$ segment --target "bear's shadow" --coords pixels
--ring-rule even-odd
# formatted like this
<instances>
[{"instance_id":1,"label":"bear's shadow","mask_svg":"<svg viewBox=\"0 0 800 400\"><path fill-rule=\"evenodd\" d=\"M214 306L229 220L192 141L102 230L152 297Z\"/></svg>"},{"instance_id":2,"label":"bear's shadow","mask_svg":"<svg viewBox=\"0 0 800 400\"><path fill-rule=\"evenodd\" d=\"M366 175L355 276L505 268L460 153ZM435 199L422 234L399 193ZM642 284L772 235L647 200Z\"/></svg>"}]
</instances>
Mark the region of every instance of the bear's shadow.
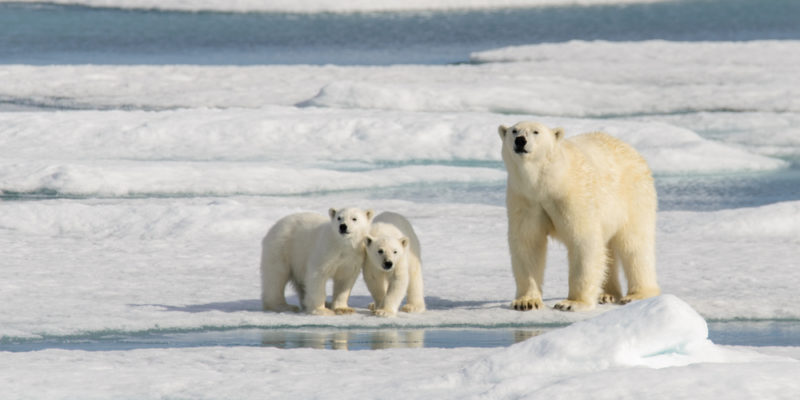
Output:
<instances>
[{"instance_id":1,"label":"bear's shadow","mask_svg":"<svg viewBox=\"0 0 800 400\"><path fill-rule=\"evenodd\" d=\"M263 312L262 307L261 299L244 299L235 301L223 302L217 302L179 306L160 304L132 304L132 306L139 307L158 307L170 312L199 313L213 311L218 311L227 313L242 312ZM441 310L462 308L463 309L472 309L483 308L494 305L500 308L507 307L506 301L495 300L477 301L472 301L450 300L435 296L425 296L427 310ZM357 309L366 309L373 300L371 296L350 296L349 305ZM299 305L299 300L295 294L287 298L287 302L292 305Z\"/></svg>"}]
</instances>

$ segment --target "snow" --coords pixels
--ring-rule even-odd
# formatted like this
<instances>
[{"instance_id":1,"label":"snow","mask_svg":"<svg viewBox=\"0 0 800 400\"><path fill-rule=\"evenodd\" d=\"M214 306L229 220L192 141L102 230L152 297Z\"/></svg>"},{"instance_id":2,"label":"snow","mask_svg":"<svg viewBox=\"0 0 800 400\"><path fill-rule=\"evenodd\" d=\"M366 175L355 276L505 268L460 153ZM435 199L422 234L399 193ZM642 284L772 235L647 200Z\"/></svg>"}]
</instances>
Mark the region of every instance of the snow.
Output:
<instances>
[{"instance_id":1,"label":"snow","mask_svg":"<svg viewBox=\"0 0 800 400\"><path fill-rule=\"evenodd\" d=\"M55 350L0 352L0 383L4 398L134 398L393 397L400 393L409 398L794 398L798 392L799 348L741 348L710 343L705 320L799 320L800 312L794 305L800 273L800 200L780 198L761 206L710 211L670 210L658 212L657 247L658 273L664 296L623 306L605 305L586 313L566 313L549 309L523 313L508 309L514 290L506 241L506 214L501 198L505 175L500 159L496 126L530 118L566 128L568 135L602 129L631 143L644 154L659 179L688 180L697 176L780 173L794 169L800 153L797 65L800 42L674 43L654 41L630 43L575 42L498 50L474 55L474 65L358 67L318 66L197 67L193 66L0 66L0 268L0 345L23 341L246 328L314 328L562 327L504 349L400 349L354 352L233 346L105 351ZM260 311L258 269L261 239L271 224L289 213L349 205L399 212L409 217L421 239L428 312L386 319L373 317L365 308L372 299L361 281L353 290L354 315L331 317L268 313ZM563 246L552 243L544 285L545 303L552 306L567 294L566 254ZM602 58L607 52L631 56Z\"/></svg>"},{"instance_id":2,"label":"snow","mask_svg":"<svg viewBox=\"0 0 800 400\"><path fill-rule=\"evenodd\" d=\"M102 7L188 11L263 12L315 13L328 12L346 13L355 12L418 11L443 10L459 10L528 7L584 5L627 4L663 2L668 0L383 0L379 1L363 0L273 0L266 2L257 0L61 0L50 0L46 3L66 5L79 5L95 7ZM4 1L41 3L41 0L1 0Z\"/></svg>"}]
</instances>

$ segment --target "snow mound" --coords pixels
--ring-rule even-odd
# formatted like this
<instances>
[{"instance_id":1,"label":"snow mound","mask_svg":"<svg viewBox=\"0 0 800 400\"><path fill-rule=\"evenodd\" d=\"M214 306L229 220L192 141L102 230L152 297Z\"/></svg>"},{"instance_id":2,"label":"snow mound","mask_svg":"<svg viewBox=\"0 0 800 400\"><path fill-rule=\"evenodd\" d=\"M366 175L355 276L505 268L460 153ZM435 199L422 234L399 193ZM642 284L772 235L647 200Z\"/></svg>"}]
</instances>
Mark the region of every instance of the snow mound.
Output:
<instances>
[{"instance_id":1,"label":"snow mound","mask_svg":"<svg viewBox=\"0 0 800 400\"><path fill-rule=\"evenodd\" d=\"M522 376L531 377L535 374L583 371L587 372L623 367L641 366L655 368L687 365L702 362L736 362L753 361L764 356L720 348L708 340L708 330L705 320L689 305L673 295L665 295L637 302L629 305L542 335L512 346L464 369L462 373L466 379L484 379L497 382Z\"/></svg>"}]
</instances>

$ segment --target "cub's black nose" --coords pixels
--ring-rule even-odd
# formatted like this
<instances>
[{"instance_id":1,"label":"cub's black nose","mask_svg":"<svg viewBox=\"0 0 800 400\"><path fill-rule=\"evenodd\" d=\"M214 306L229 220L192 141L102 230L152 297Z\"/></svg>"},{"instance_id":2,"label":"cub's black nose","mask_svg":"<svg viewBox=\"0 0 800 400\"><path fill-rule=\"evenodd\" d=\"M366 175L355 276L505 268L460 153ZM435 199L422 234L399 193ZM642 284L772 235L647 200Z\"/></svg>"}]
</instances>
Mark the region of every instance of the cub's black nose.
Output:
<instances>
[{"instance_id":1,"label":"cub's black nose","mask_svg":"<svg viewBox=\"0 0 800 400\"><path fill-rule=\"evenodd\" d=\"M514 151L517 153L527 153L527 151L525 148L527 141L525 137L520 136L515 138L514 143Z\"/></svg>"},{"instance_id":2,"label":"cub's black nose","mask_svg":"<svg viewBox=\"0 0 800 400\"><path fill-rule=\"evenodd\" d=\"M346 233L348 229L346 224L340 224L339 227L339 232L343 234Z\"/></svg>"},{"instance_id":3,"label":"cub's black nose","mask_svg":"<svg viewBox=\"0 0 800 400\"><path fill-rule=\"evenodd\" d=\"M388 270L392 268L393 264L393 262L391 261L385 261L383 264L383 268L386 270Z\"/></svg>"}]
</instances>

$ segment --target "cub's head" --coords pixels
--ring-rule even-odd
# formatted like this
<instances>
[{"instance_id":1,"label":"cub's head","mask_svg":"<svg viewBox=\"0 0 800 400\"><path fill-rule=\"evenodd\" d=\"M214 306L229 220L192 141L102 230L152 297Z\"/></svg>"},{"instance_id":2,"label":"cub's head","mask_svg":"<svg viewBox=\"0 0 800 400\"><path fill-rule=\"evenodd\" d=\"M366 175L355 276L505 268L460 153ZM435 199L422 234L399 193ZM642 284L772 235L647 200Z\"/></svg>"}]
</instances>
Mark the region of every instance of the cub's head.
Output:
<instances>
[{"instance_id":1,"label":"cub's head","mask_svg":"<svg viewBox=\"0 0 800 400\"><path fill-rule=\"evenodd\" d=\"M409 239L399 233L390 235L378 233L381 229L372 229L375 235L371 234L365 238L367 257L372 266L384 271L388 272L394 269L409 250Z\"/></svg>"},{"instance_id":2,"label":"cub's head","mask_svg":"<svg viewBox=\"0 0 800 400\"><path fill-rule=\"evenodd\" d=\"M329 215L331 219L331 225L333 230L342 237L357 241L361 241L369 232L371 226L371 222L374 214L372 210L363 210L356 208L346 208L338 209L330 208Z\"/></svg>"},{"instance_id":3,"label":"cub's head","mask_svg":"<svg viewBox=\"0 0 800 400\"><path fill-rule=\"evenodd\" d=\"M540 159L549 152L564 135L561 128L550 129L544 125L534 122L520 122L510 127L507 127L503 125L499 126L498 131L499 135L503 142L503 154L504 160L509 161L507 158L513 159L514 155L523 159Z\"/></svg>"}]
</instances>

